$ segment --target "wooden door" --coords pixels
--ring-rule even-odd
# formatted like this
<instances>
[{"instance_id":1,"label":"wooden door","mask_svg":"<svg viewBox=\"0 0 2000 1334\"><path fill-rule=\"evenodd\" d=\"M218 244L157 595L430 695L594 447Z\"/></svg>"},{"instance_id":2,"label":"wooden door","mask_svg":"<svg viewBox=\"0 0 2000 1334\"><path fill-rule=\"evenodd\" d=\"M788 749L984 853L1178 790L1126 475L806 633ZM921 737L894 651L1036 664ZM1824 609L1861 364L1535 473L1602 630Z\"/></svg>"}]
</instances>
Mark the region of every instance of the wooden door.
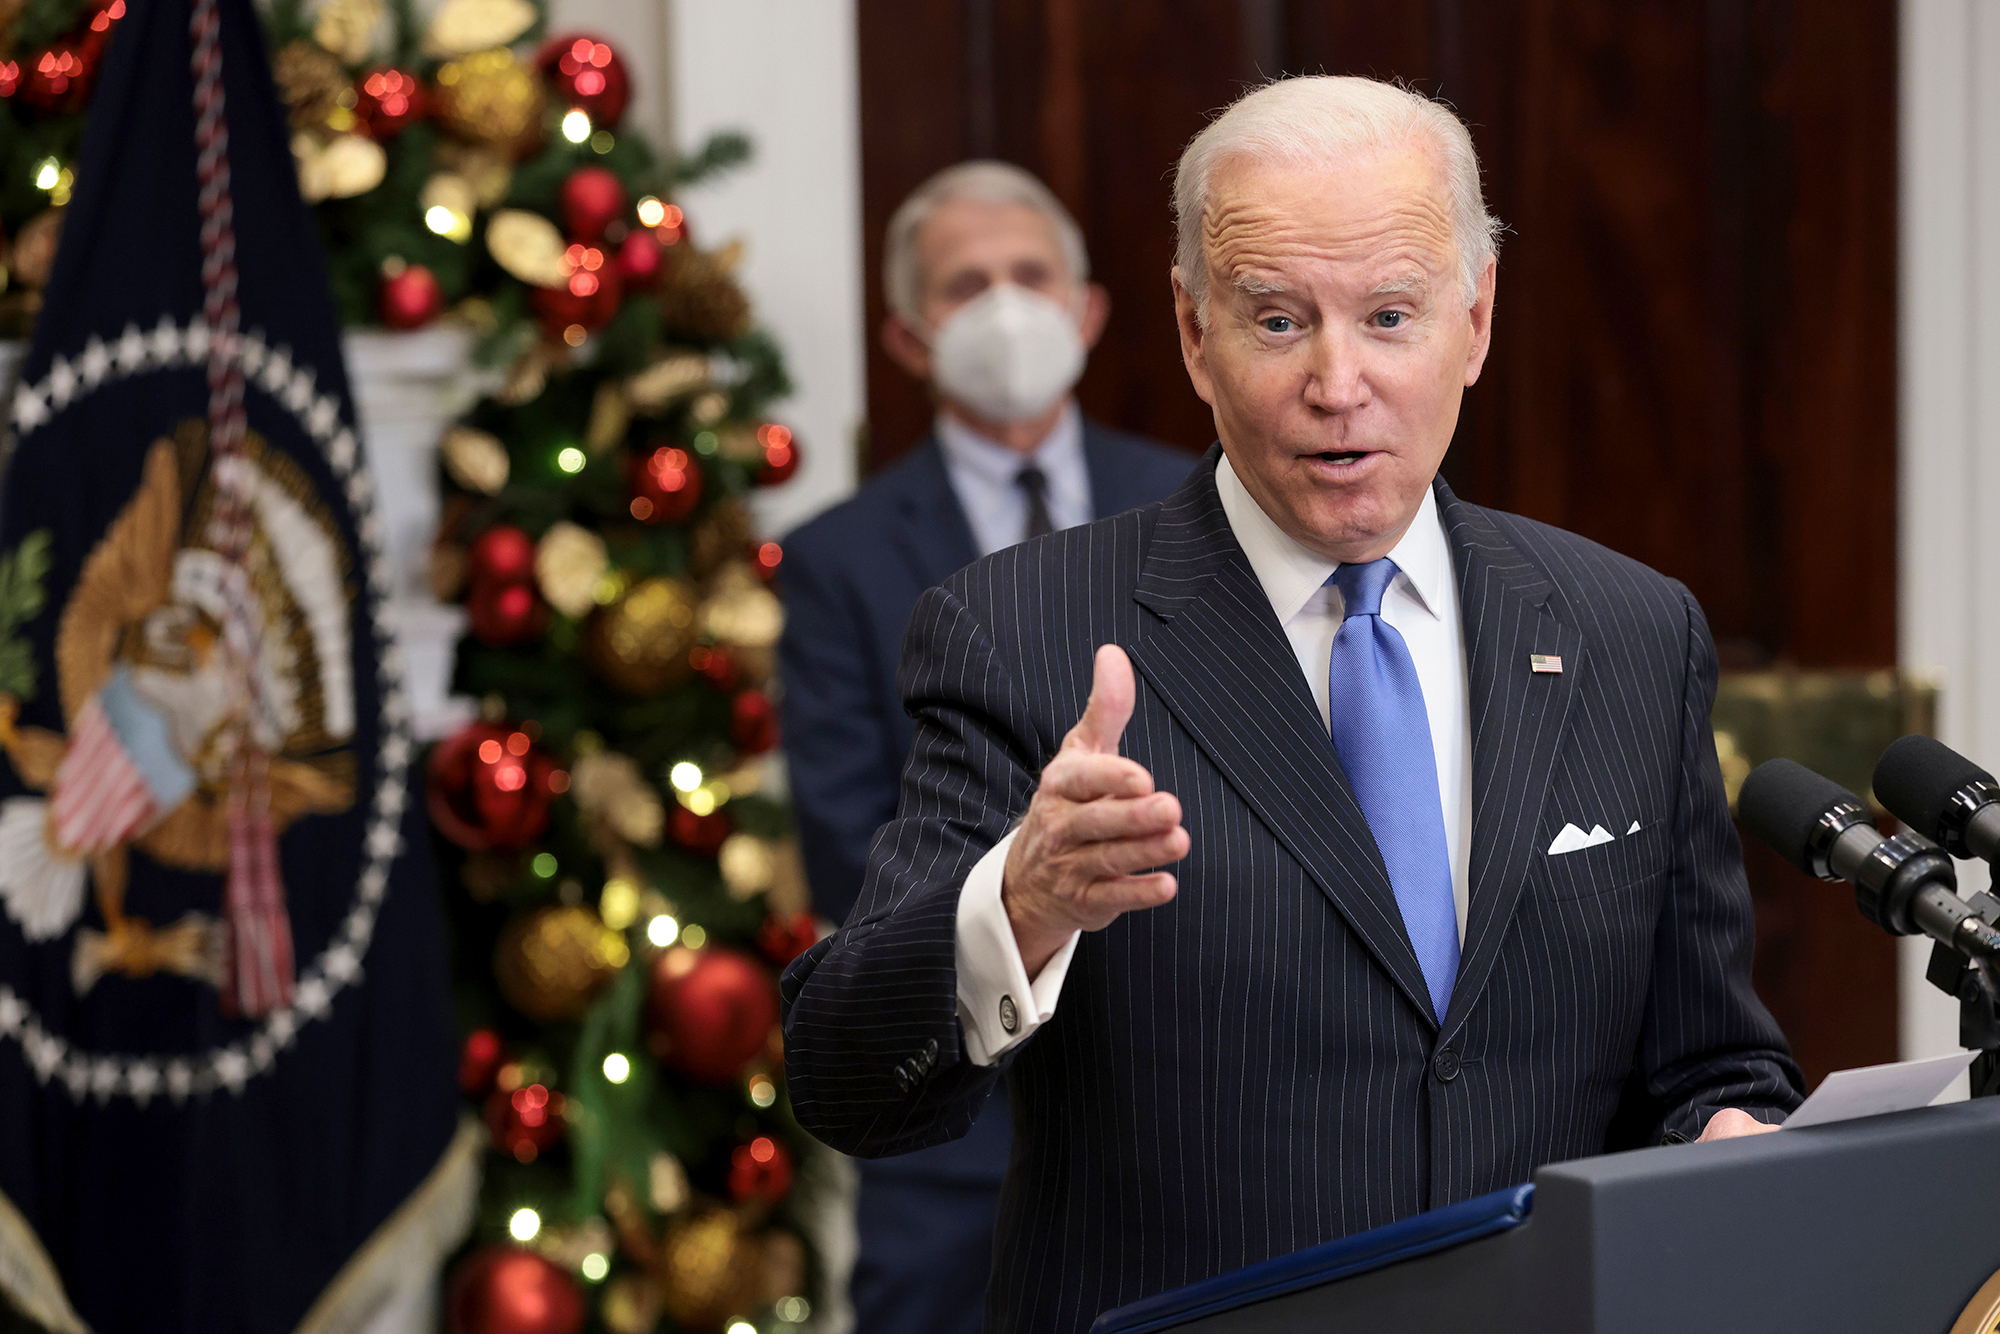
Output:
<instances>
[{"instance_id":1,"label":"wooden door","mask_svg":"<svg viewBox=\"0 0 2000 1334\"><path fill-rule=\"evenodd\" d=\"M1473 128L1493 209L1503 220L1494 352L1466 407L1444 472L1463 497L1576 530L1686 582L1704 605L1726 668L1892 666L1895 660L1895 3L1887 0L1102 0L860 0L864 192L871 326L880 324L878 237L896 203L930 172L966 156L1002 156L1041 174L1082 223L1114 317L1079 390L1087 411L1111 423L1199 451L1214 433L1180 366L1166 277L1171 260L1170 168L1207 115L1269 72L1331 72L1399 78L1450 101ZM1755 847L1747 851L1760 916L1756 980L1811 1075L1896 1057L1896 955L1838 889L1807 881ZM922 393L875 349L868 365L873 462L879 466L922 436L931 410Z\"/></svg>"}]
</instances>

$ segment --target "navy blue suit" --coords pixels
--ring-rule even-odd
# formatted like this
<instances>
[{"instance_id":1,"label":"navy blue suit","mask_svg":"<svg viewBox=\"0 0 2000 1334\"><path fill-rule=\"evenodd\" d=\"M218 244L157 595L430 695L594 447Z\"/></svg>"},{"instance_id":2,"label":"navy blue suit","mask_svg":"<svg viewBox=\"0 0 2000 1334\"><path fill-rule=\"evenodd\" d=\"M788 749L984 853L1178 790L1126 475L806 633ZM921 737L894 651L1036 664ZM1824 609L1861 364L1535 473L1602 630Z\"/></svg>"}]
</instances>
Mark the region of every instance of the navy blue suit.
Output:
<instances>
[{"instance_id":1,"label":"navy blue suit","mask_svg":"<svg viewBox=\"0 0 2000 1334\"><path fill-rule=\"evenodd\" d=\"M896 673L907 622L922 593L978 558L976 544L934 439L865 484L857 494L789 535L782 585L788 620L781 648L784 724L795 811L816 912L834 921L845 920L861 889L869 848L877 829L893 818L914 728L896 689ZM993 1222L1013 1136L1006 1101L996 1098L963 1139L864 1165L860 1210L861 1253L853 1285L860 1334L945 1334L977 1330L990 1259ZM1085 421L1083 439L1094 511L1103 518L1155 501L1170 493L1195 465L1194 457Z\"/></svg>"},{"instance_id":2,"label":"navy blue suit","mask_svg":"<svg viewBox=\"0 0 2000 1334\"><path fill-rule=\"evenodd\" d=\"M1383 863L1285 634L1221 510L1213 453L1167 502L997 552L925 594L911 618L900 683L918 725L897 817L875 838L862 899L840 930L795 961L784 976L786 1070L798 1120L822 1140L856 1155L902 1154L965 1134L1003 1074L967 1059L957 1014L954 923L962 881L1028 804L1039 774L1085 706L1098 644L1123 645L1137 670L1137 702L1121 748L1181 800L1191 841L1174 901L1082 936L1053 1017L1002 1063L1018 1132L998 1223L987 1327L991 1334L1080 1334L1099 1312L1162 1290L1527 1180L1538 1164L1697 1133L1717 1108L1739 1105L1773 1121L1800 1101L1800 1075L1751 984L1752 910L1709 725L1718 667L1703 613L1681 585L1580 537L1468 504L1435 484L1459 591L1466 649L1473 777L1469 915L1460 970L1445 1014L1436 1014ZM1618 831L1611 841L1551 856L1554 837L1567 824ZM1530 655L1560 656L1561 673L1531 672Z\"/></svg>"}]
</instances>

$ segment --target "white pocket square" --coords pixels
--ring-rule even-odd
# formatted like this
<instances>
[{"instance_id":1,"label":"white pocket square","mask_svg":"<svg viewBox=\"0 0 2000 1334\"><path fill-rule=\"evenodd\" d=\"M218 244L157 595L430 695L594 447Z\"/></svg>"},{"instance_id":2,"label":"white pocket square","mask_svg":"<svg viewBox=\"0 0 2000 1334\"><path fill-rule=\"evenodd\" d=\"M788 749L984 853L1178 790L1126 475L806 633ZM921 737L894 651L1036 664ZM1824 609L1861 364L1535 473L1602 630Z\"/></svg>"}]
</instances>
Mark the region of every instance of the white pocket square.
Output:
<instances>
[{"instance_id":1,"label":"white pocket square","mask_svg":"<svg viewBox=\"0 0 2000 1334\"><path fill-rule=\"evenodd\" d=\"M1547 855L1552 856L1562 855L1613 841L1615 837L1601 825L1595 825L1587 834L1572 823L1566 823L1547 849Z\"/></svg>"}]
</instances>

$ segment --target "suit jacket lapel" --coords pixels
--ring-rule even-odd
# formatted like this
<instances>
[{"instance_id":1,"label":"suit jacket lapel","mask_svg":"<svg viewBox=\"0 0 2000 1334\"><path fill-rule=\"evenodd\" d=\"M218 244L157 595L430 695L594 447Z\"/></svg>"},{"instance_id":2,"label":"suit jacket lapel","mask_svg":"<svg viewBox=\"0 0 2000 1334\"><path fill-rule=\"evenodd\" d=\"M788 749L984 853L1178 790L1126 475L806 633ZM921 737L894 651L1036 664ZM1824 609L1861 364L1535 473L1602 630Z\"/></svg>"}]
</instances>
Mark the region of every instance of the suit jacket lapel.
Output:
<instances>
[{"instance_id":1,"label":"suit jacket lapel","mask_svg":"<svg viewBox=\"0 0 2000 1334\"><path fill-rule=\"evenodd\" d=\"M1213 480L1215 449L1165 505L1149 544L1135 599L1159 617L1128 650L1136 667L1236 791L1306 870L1420 1013L1433 1019L1428 991L1380 856L1270 603L1227 524Z\"/></svg>"},{"instance_id":2,"label":"suit jacket lapel","mask_svg":"<svg viewBox=\"0 0 2000 1334\"><path fill-rule=\"evenodd\" d=\"M910 463L898 503L906 521L897 527L896 539L916 572L920 588L934 586L978 558L979 553L964 510L951 486L936 439L927 438Z\"/></svg>"},{"instance_id":3,"label":"suit jacket lapel","mask_svg":"<svg viewBox=\"0 0 2000 1334\"><path fill-rule=\"evenodd\" d=\"M1535 852L1541 814L1580 679L1588 666L1582 637L1553 613L1561 604L1552 584L1504 536L1483 512L1458 500L1440 479L1435 486L1458 581L1467 660L1473 767L1469 913L1460 969L1443 1028L1448 1037L1476 1001L1495 963ZM1531 673L1528 659L1533 654L1560 655L1561 673Z\"/></svg>"}]
</instances>

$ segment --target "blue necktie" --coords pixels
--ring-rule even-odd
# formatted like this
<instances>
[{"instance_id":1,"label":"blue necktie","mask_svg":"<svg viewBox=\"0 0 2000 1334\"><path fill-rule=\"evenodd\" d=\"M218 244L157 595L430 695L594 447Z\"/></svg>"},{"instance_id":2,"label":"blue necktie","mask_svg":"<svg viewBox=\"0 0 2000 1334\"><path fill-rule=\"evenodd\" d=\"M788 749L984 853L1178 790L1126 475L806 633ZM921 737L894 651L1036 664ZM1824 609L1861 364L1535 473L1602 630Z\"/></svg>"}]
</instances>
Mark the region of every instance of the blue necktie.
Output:
<instances>
[{"instance_id":1,"label":"blue necktie","mask_svg":"<svg viewBox=\"0 0 2000 1334\"><path fill-rule=\"evenodd\" d=\"M1344 619L1332 644L1329 699L1332 741L1386 866L1407 931L1424 974L1439 1021L1444 1017L1458 970L1460 950L1452 882L1428 715L1415 666L1402 636L1380 616L1383 596L1399 569L1385 557L1369 563L1341 565L1329 580L1344 597Z\"/></svg>"}]
</instances>

